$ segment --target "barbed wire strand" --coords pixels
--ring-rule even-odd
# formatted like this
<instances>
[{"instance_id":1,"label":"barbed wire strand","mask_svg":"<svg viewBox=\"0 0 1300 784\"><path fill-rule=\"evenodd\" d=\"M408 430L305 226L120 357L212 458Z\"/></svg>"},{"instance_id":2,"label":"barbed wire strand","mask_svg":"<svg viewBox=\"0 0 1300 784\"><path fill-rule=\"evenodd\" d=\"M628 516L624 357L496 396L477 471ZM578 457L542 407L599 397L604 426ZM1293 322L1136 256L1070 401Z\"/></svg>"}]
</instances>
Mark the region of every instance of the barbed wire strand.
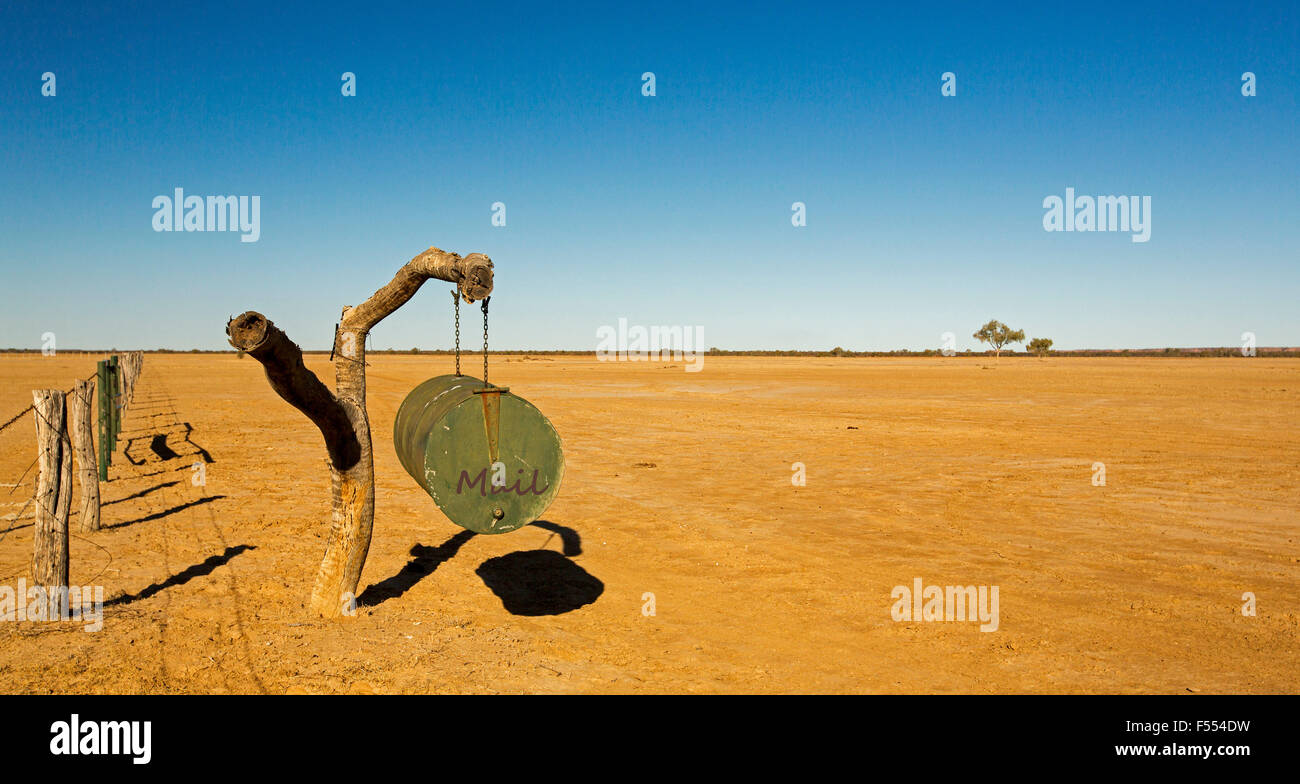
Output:
<instances>
[{"instance_id":1,"label":"barbed wire strand","mask_svg":"<svg viewBox=\"0 0 1300 784\"><path fill-rule=\"evenodd\" d=\"M0 426L0 432L2 432L16 422L27 413L34 410L34 405L33 403ZM98 372L80 380L91 380L97 378ZM73 393L76 388L75 386L65 391L65 395Z\"/></svg>"},{"instance_id":2,"label":"barbed wire strand","mask_svg":"<svg viewBox=\"0 0 1300 784\"><path fill-rule=\"evenodd\" d=\"M14 529L32 503L36 500L37 494L34 487L33 494L14 518L4 532L0 534L0 542L4 541L10 531ZM23 482L27 474L40 461L39 451L35 460L25 469L14 484L9 494L11 496ZM35 402L0 428L1 431L16 421L29 411L35 412ZM63 439L63 446L70 450L71 448L70 436L65 431ZM65 397L73 393L76 389L75 385L69 390L65 391ZM96 378L98 374L97 372L81 380L90 380ZM47 426L53 427L52 423L45 419ZM66 415L66 401L65 403L65 417Z\"/></svg>"}]
</instances>

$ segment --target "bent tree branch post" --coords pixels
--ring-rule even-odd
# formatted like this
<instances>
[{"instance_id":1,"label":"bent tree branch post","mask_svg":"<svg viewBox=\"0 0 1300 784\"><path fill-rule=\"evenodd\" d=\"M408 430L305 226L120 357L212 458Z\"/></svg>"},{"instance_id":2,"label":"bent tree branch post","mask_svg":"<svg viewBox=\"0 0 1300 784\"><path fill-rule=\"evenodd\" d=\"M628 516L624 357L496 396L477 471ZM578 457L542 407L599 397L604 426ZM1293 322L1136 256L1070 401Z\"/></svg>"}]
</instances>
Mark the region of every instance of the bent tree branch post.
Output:
<instances>
[{"instance_id":1,"label":"bent tree branch post","mask_svg":"<svg viewBox=\"0 0 1300 784\"><path fill-rule=\"evenodd\" d=\"M454 282L460 294L468 304L490 296L493 286L493 264L485 254L473 253L464 257L432 247L401 267L392 280L359 306L344 306L332 349L337 388L332 392L314 374L305 368L300 348L265 316L250 310L228 321L226 329L230 344L261 362L273 391L301 412L321 431L329 458L332 492L332 519L326 549L309 602L309 611L327 618L351 613L371 538L374 508L374 478L372 444L366 407L365 360L366 337L376 324L407 302L427 279Z\"/></svg>"}]
</instances>

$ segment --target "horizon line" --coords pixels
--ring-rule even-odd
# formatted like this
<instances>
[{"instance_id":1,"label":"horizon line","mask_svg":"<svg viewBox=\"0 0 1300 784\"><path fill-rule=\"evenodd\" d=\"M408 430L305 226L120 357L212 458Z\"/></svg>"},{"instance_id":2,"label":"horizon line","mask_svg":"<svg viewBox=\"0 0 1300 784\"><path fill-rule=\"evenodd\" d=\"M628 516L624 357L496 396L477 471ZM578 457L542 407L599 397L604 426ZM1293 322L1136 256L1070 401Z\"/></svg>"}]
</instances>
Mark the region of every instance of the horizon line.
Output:
<instances>
[{"instance_id":1,"label":"horizon line","mask_svg":"<svg viewBox=\"0 0 1300 784\"><path fill-rule=\"evenodd\" d=\"M945 356L942 349L849 349L838 347L831 349L729 349L712 347L706 350L617 352L621 356L651 357L677 354L700 355L761 355L818 356L910 355L945 357L995 355L994 349L964 349ZM1190 354L1217 352L1241 353L1242 346L1227 346L1049 349L1047 355L1076 354L1107 354L1184 352ZM137 351L149 354L188 353L220 354L231 353L238 354L247 353L231 347L219 349L180 348L128 349L88 349L82 348L60 349L49 353L49 357L61 354L110 354ZM491 349L488 354L527 354L594 355L598 353L595 349ZM415 347L408 349L366 349L366 354L418 355L423 354L453 355L454 349L429 349ZM1300 354L1300 346L1262 346L1253 348L1257 353ZM23 354L44 353L44 348L0 348L0 354ZM303 354L332 354L332 350L299 348ZM1004 349L1000 353L1033 356L1035 351ZM461 350L464 355L482 355L482 350Z\"/></svg>"}]
</instances>

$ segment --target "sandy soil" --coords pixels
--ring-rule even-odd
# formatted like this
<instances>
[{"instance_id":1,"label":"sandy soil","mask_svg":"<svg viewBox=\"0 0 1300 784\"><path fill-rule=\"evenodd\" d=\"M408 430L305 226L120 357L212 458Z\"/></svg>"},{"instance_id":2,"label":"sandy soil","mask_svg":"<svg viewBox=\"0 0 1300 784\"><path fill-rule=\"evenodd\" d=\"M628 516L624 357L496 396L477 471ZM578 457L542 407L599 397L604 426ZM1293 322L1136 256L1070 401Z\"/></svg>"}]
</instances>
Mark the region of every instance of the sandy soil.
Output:
<instances>
[{"instance_id":1,"label":"sandy soil","mask_svg":"<svg viewBox=\"0 0 1300 784\"><path fill-rule=\"evenodd\" d=\"M304 612L328 525L328 480L319 433L270 390L256 361L228 356L149 355L104 494L104 531L73 536L72 582L105 586L103 631L87 634L76 623L0 622L0 691L22 692L1300 692L1300 361L1262 359L1002 359L792 359L708 358L701 374L670 363L601 363L586 358L497 358L492 377L541 407L564 437L568 467L561 493L540 524L503 536L471 536L448 522L399 466L388 434L401 397L420 380L449 370L446 357L371 357L369 406L376 438L377 516L358 617L327 623ZM28 576L32 549L31 493L34 429L29 415L0 434L0 518L0 564L0 585ZM999 586L1000 629L986 634L973 622L893 621L891 590L919 577L927 584ZM93 371L94 356L0 356L0 422L28 405L32 388L70 385ZM1257 596L1257 617L1242 616L1243 592ZM806 464L807 486L791 484L794 462ZM307 363L333 385L324 356ZM206 485L194 485L194 463L205 460ZM1106 486L1092 484L1097 461L1106 465Z\"/></svg>"}]
</instances>

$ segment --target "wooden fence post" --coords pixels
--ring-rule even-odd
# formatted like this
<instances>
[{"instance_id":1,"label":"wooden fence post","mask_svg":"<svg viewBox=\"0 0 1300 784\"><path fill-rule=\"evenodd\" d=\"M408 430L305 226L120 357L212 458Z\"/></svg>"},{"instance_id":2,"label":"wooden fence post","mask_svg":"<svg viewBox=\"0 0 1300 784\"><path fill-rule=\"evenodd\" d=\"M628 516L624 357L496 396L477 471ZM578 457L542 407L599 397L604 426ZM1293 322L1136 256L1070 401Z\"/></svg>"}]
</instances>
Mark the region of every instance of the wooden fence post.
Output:
<instances>
[{"instance_id":1,"label":"wooden fence post","mask_svg":"<svg viewBox=\"0 0 1300 784\"><path fill-rule=\"evenodd\" d=\"M124 357L124 385L123 396L124 407L129 405L132 401L136 375L135 352L128 352Z\"/></svg>"},{"instance_id":2,"label":"wooden fence post","mask_svg":"<svg viewBox=\"0 0 1300 784\"><path fill-rule=\"evenodd\" d=\"M35 501L36 517L34 538L33 581L38 587L67 589L68 584L68 523L72 486L72 451L67 432L65 393L60 390L35 390L33 394L38 446L39 473Z\"/></svg>"},{"instance_id":3,"label":"wooden fence post","mask_svg":"<svg viewBox=\"0 0 1300 784\"><path fill-rule=\"evenodd\" d=\"M95 382L86 380L76 381L72 397L68 401L68 420L72 444L76 459L76 471L80 486L79 514L81 530L87 532L100 530L100 504L99 479L92 426L92 401L94 397Z\"/></svg>"},{"instance_id":4,"label":"wooden fence post","mask_svg":"<svg viewBox=\"0 0 1300 784\"><path fill-rule=\"evenodd\" d=\"M139 372L139 352L127 352L120 357L121 395L121 408L127 407L133 399L133 392Z\"/></svg>"},{"instance_id":5,"label":"wooden fence post","mask_svg":"<svg viewBox=\"0 0 1300 784\"><path fill-rule=\"evenodd\" d=\"M133 387L134 389L134 384L139 378L142 373L144 356L143 355L143 351L137 351L135 354L135 377L133 383Z\"/></svg>"},{"instance_id":6,"label":"wooden fence post","mask_svg":"<svg viewBox=\"0 0 1300 784\"><path fill-rule=\"evenodd\" d=\"M127 391L129 388L129 353L118 356L117 369L117 382L118 394L116 402L119 413L125 407L127 399Z\"/></svg>"},{"instance_id":7,"label":"wooden fence post","mask_svg":"<svg viewBox=\"0 0 1300 784\"><path fill-rule=\"evenodd\" d=\"M143 352L137 351L132 353L133 361L132 392L132 397L135 386L142 372L143 358Z\"/></svg>"}]
</instances>

